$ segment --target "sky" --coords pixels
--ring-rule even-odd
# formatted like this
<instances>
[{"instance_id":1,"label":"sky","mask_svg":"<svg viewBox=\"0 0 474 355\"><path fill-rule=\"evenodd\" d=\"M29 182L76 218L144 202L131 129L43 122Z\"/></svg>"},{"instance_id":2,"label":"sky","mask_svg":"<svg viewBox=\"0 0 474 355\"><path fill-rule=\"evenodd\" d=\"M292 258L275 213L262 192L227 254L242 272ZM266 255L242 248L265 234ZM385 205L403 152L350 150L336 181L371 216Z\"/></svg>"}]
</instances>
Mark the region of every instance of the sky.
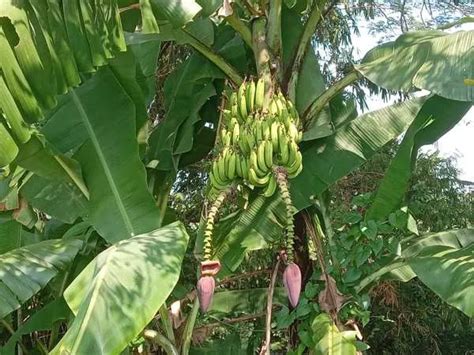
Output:
<instances>
[{"instance_id":1,"label":"sky","mask_svg":"<svg viewBox=\"0 0 474 355\"><path fill-rule=\"evenodd\" d=\"M455 127L438 140L434 145L424 147L424 151L434 151L438 149L441 156L446 157L455 157L457 162L457 166L460 171L460 179L474 182L474 106ZM355 48L354 55L356 59L363 57L367 51L377 45L383 34L385 40L388 34L369 33L369 29L368 25L359 26L360 36L353 35L353 44ZM374 110L390 104L390 102L383 102L379 99L373 98L368 101L369 110ZM474 30L474 23L469 23L452 29L452 31L467 30ZM393 37L387 40L395 39L400 33L393 31Z\"/></svg>"}]
</instances>

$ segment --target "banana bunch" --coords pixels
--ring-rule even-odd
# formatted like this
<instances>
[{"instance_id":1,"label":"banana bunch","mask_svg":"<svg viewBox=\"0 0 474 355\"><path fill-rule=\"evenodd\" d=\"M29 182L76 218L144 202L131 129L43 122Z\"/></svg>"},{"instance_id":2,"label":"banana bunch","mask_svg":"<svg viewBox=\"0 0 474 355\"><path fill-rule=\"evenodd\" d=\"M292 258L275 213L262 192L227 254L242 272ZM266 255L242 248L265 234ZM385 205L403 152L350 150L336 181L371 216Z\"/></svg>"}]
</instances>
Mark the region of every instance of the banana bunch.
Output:
<instances>
[{"instance_id":1,"label":"banana bunch","mask_svg":"<svg viewBox=\"0 0 474 355\"><path fill-rule=\"evenodd\" d=\"M213 163L210 176L212 190L214 194L229 187L237 178L249 185L264 188L263 194L267 197L272 196L278 185L273 171L276 166L285 168L289 178L297 176L302 170L302 156L297 143L301 141L302 133L299 129L299 117L294 105L279 92L272 97L267 108L264 108L265 85L263 79L259 79L257 82L249 81L242 84L237 92L232 93L228 101L228 106L223 111L223 119L222 126L219 132L219 153Z\"/></svg>"}]
</instances>

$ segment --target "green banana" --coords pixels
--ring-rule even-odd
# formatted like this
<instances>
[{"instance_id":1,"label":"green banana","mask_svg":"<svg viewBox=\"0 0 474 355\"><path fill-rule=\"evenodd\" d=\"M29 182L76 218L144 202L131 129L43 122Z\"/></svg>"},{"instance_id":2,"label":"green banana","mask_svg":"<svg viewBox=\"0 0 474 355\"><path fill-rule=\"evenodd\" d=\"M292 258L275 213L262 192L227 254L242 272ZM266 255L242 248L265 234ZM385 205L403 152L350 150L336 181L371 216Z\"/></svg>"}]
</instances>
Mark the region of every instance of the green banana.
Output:
<instances>
[{"instance_id":1,"label":"green banana","mask_svg":"<svg viewBox=\"0 0 474 355\"><path fill-rule=\"evenodd\" d=\"M255 96L255 110L261 110L263 109L265 94L265 82L263 78L259 78L256 85Z\"/></svg>"},{"instance_id":2,"label":"green banana","mask_svg":"<svg viewBox=\"0 0 474 355\"><path fill-rule=\"evenodd\" d=\"M228 185L220 182L212 171L211 171L210 175L210 179L212 187L216 188L218 190L222 190L226 188L227 188Z\"/></svg>"},{"instance_id":3,"label":"green banana","mask_svg":"<svg viewBox=\"0 0 474 355\"><path fill-rule=\"evenodd\" d=\"M298 153L299 149L296 143L292 140L289 143L289 153L288 166L292 166L295 163L296 159L297 151Z\"/></svg>"},{"instance_id":4,"label":"green banana","mask_svg":"<svg viewBox=\"0 0 474 355\"><path fill-rule=\"evenodd\" d=\"M277 182L275 176L272 175L270 178L266 188L264 189L263 194L263 195L268 198L272 196L275 192L277 187Z\"/></svg>"},{"instance_id":5,"label":"green banana","mask_svg":"<svg viewBox=\"0 0 474 355\"><path fill-rule=\"evenodd\" d=\"M265 145L265 162L268 169L272 169L273 165L273 145L271 141L267 140L263 142Z\"/></svg>"},{"instance_id":6,"label":"green banana","mask_svg":"<svg viewBox=\"0 0 474 355\"><path fill-rule=\"evenodd\" d=\"M288 178L290 179L294 178L298 175L299 175L303 168L303 164L299 164L298 168L295 172L290 174L289 172L288 174Z\"/></svg>"},{"instance_id":7,"label":"green banana","mask_svg":"<svg viewBox=\"0 0 474 355\"><path fill-rule=\"evenodd\" d=\"M250 166L249 171L249 180L252 185L259 186L265 186L268 182L271 176L272 176L271 173L269 173L262 177L258 177L256 172L254 168Z\"/></svg>"},{"instance_id":8,"label":"green banana","mask_svg":"<svg viewBox=\"0 0 474 355\"><path fill-rule=\"evenodd\" d=\"M246 101L246 97L245 93L246 85L244 82L240 87L238 91L237 98L237 102L239 109L240 114L243 120L246 120L248 116L247 106Z\"/></svg>"},{"instance_id":9,"label":"green banana","mask_svg":"<svg viewBox=\"0 0 474 355\"><path fill-rule=\"evenodd\" d=\"M289 136L292 140L297 141L299 137L299 133L297 128L295 124L294 126L294 123L290 123L288 129L288 134Z\"/></svg>"},{"instance_id":10,"label":"green banana","mask_svg":"<svg viewBox=\"0 0 474 355\"><path fill-rule=\"evenodd\" d=\"M263 137L262 130L262 123L260 120L256 120L255 122L254 120L254 130L257 143L258 142L262 141Z\"/></svg>"},{"instance_id":11,"label":"green banana","mask_svg":"<svg viewBox=\"0 0 474 355\"><path fill-rule=\"evenodd\" d=\"M232 143L235 145L237 145L240 140L240 126L238 122L237 121L233 127L232 136Z\"/></svg>"},{"instance_id":12,"label":"green banana","mask_svg":"<svg viewBox=\"0 0 474 355\"><path fill-rule=\"evenodd\" d=\"M270 131L271 141L273 146L273 150L276 152L278 149L278 129L279 125L278 122L274 122L271 124Z\"/></svg>"},{"instance_id":13,"label":"green banana","mask_svg":"<svg viewBox=\"0 0 474 355\"><path fill-rule=\"evenodd\" d=\"M218 160L214 160L212 168L212 174L215 180L217 185L225 186L226 184L226 182L225 175L223 179L223 177L221 177L219 170L219 165Z\"/></svg>"},{"instance_id":14,"label":"green banana","mask_svg":"<svg viewBox=\"0 0 474 355\"><path fill-rule=\"evenodd\" d=\"M250 164L249 168L253 168L257 174L257 175L262 176L266 175L266 172L261 170L259 167L258 160L258 158L256 150L252 150L252 151L250 154Z\"/></svg>"},{"instance_id":15,"label":"green banana","mask_svg":"<svg viewBox=\"0 0 474 355\"><path fill-rule=\"evenodd\" d=\"M236 159L235 164L236 172L237 176L243 178L241 162L241 159L245 159L239 154L236 154Z\"/></svg>"},{"instance_id":16,"label":"green banana","mask_svg":"<svg viewBox=\"0 0 474 355\"><path fill-rule=\"evenodd\" d=\"M236 168L236 155L232 150L226 157L226 176L227 176L229 180L233 180L235 178Z\"/></svg>"},{"instance_id":17,"label":"green banana","mask_svg":"<svg viewBox=\"0 0 474 355\"><path fill-rule=\"evenodd\" d=\"M219 138L222 143L223 144L224 144L225 138L227 131L225 128L221 128L221 130L219 132Z\"/></svg>"},{"instance_id":18,"label":"green banana","mask_svg":"<svg viewBox=\"0 0 474 355\"><path fill-rule=\"evenodd\" d=\"M265 151L266 145L265 141L262 141L259 145L257 149L257 161L259 169L263 172L266 173L269 168L267 166L265 158Z\"/></svg>"},{"instance_id":19,"label":"green banana","mask_svg":"<svg viewBox=\"0 0 474 355\"><path fill-rule=\"evenodd\" d=\"M274 115L277 116L279 116L279 111L278 106L276 102L275 97L270 103L269 108L269 112Z\"/></svg>"},{"instance_id":20,"label":"green banana","mask_svg":"<svg viewBox=\"0 0 474 355\"><path fill-rule=\"evenodd\" d=\"M253 112L254 110L255 104L255 100L256 86L254 81L253 80L249 82L246 92L246 96L247 110L249 112Z\"/></svg>"},{"instance_id":21,"label":"green banana","mask_svg":"<svg viewBox=\"0 0 474 355\"><path fill-rule=\"evenodd\" d=\"M226 168L225 159L226 161L226 156L228 151L225 148L217 161L217 164L219 177L221 181L226 181L227 179Z\"/></svg>"},{"instance_id":22,"label":"green banana","mask_svg":"<svg viewBox=\"0 0 474 355\"><path fill-rule=\"evenodd\" d=\"M240 161L242 173L242 177L246 180L248 180L249 176L248 171L249 167L248 166L248 162L246 158L244 157L242 157L242 159Z\"/></svg>"},{"instance_id":23,"label":"green banana","mask_svg":"<svg viewBox=\"0 0 474 355\"><path fill-rule=\"evenodd\" d=\"M287 171L289 175L293 175L294 174L299 170L302 165L302 155L300 151L297 151L296 154L295 160L291 166L286 168Z\"/></svg>"},{"instance_id":24,"label":"green banana","mask_svg":"<svg viewBox=\"0 0 474 355\"><path fill-rule=\"evenodd\" d=\"M262 126L261 124L262 130L262 136L264 140L269 140L270 138L270 126L266 119L263 121L262 122Z\"/></svg>"}]
</instances>

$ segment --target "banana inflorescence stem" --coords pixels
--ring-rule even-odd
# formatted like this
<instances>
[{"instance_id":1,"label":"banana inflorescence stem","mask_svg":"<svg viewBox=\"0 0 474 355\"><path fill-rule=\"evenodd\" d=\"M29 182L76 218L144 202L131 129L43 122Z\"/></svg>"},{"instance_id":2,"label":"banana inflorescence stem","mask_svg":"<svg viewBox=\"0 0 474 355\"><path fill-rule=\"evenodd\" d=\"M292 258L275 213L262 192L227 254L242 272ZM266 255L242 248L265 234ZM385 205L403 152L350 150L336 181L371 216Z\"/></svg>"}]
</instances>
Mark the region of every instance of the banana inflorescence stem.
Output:
<instances>
[{"instance_id":1,"label":"banana inflorescence stem","mask_svg":"<svg viewBox=\"0 0 474 355\"><path fill-rule=\"evenodd\" d=\"M280 192L283 201L286 207L286 244L287 262L291 264L294 260L294 217L293 217L295 210L292 201L288 186L288 179L286 169L282 167L275 167L274 172Z\"/></svg>"},{"instance_id":2,"label":"banana inflorescence stem","mask_svg":"<svg viewBox=\"0 0 474 355\"><path fill-rule=\"evenodd\" d=\"M208 213L204 234L203 259L207 261L211 260L212 252L212 237L214 226L216 220L217 214L219 210L226 198L229 192L229 188L225 190L221 191L217 197L213 202Z\"/></svg>"}]
</instances>

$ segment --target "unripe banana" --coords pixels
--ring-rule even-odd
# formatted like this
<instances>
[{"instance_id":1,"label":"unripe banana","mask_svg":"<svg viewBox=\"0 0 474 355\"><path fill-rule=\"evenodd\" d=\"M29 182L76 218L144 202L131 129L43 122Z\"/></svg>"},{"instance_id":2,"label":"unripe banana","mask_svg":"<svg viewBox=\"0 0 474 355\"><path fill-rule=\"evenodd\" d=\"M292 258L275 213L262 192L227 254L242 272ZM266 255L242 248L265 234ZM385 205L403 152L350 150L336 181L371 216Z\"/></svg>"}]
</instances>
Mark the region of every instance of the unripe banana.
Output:
<instances>
[{"instance_id":1,"label":"unripe banana","mask_svg":"<svg viewBox=\"0 0 474 355\"><path fill-rule=\"evenodd\" d=\"M249 180L252 185L259 186L265 186L268 182L271 176L271 174L269 173L262 177L258 177L254 168L250 166L249 171Z\"/></svg>"},{"instance_id":2,"label":"unripe banana","mask_svg":"<svg viewBox=\"0 0 474 355\"><path fill-rule=\"evenodd\" d=\"M252 168L253 168L257 175L262 176L266 175L266 172L261 170L259 167L258 160L258 158L256 150L252 150L252 151L250 154L250 162L249 169Z\"/></svg>"},{"instance_id":3,"label":"unripe banana","mask_svg":"<svg viewBox=\"0 0 474 355\"><path fill-rule=\"evenodd\" d=\"M261 126L262 130L262 134L263 140L269 140L271 138L270 135L270 127L268 122L266 121L268 120L264 120L263 122L262 120L262 124Z\"/></svg>"},{"instance_id":4,"label":"unripe banana","mask_svg":"<svg viewBox=\"0 0 474 355\"><path fill-rule=\"evenodd\" d=\"M303 168L303 164L299 164L298 169L293 173L288 173L288 178L290 179L294 178L301 173L301 172Z\"/></svg>"},{"instance_id":5,"label":"unripe banana","mask_svg":"<svg viewBox=\"0 0 474 355\"><path fill-rule=\"evenodd\" d=\"M303 132L301 131L299 131L298 138L297 143L298 141L298 143L302 141L303 136Z\"/></svg>"},{"instance_id":6,"label":"unripe banana","mask_svg":"<svg viewBox=\"0 0 474 355\"><path fill-rule=\"evenodd\" d=\"M296 154L294 162L290 166L286 168L288 175L294 175L299 169L300 171L300 166L302 166L302 155L300 151L297 151Z\"/></svg>"},{"instance_id":7,"label":"unripe banana","mask_svg":"<svg viewBox=\"0 0 474 355\"><path fill-rule=\"evenodd\" d=\"M265 162L268 169L272 169L273 165L273 145L271 141L267 140L262 143L265 143Z\"/></svg>"},{"instance_id":8,"label":"unripe banana","mask_svg":"<svg viewBox=\"0 0 474 355\"><path fill-rule=\"evenodd\" d=\"M246 101L246 97L245 93L246 85L244 82L240 87L238 91L237 98L237 102L239 109L240 114L243 120L246 120L248 116L247 106Z\"/></svg>"},{"instance_id":9,"label":"unripe banana","mask_svg":"<svg viewBox=\"0 0 474 355\"><path fill-rule=\"evenodd\" d=\"M242 159L240 161L242 173L242 177L246 180L250 179L249 178L249 166L248 160L244 157L242 157Z\"/></svg>"},{"instance_id":10,"label":"unripe banana","mask_svg":"<svg viewBox=\"0 0 474 355\"><path fill-rule=\"evenodd\" d=\"M263 78L259 78L256 85L255 98L255 110L262 110L263 108L264 101L265 95L265 82Z\"/></svg>"},{"instance_id":11,"label":"unripe banana","mask_svg":"<svg viewBox=\"0 0 474 355\"><path fill-rule=\"evenodd\" d=\"M212 167L212 174L216 182L216 185L226 185L226 179L222 177L221 176L219 170L219 164L218 160L214 160Z\"/></svg>"},{"instance_id":12,"label":"unripe banana","mask_svg":"<svg viewBox=\"0 0 474 355\"><path fill-rule=\"evenodd\" d=\"M253 150L254 147L256 143L255 141L255 137L252 131L248 132L247 130L244 137L248 146L250 151Z\"/></svg>"},{"instance_id":13,"label":"unripe banana","mask_svg":"<svg viewBox=\"0 0 474 355\"><path fill-rule=\"evenodd\" d=\"M272 115L279 116L279 111L277 103L275 98L274 97L270 103L269 107L269 111Z\"/></svg>"},{"instance_id":14,"label":"unripe banana","mask_svg":"<svg viewBox=\"0 0 474 355\"><path fill-rule=\"evenodd\" d=\"M225 147L229 147L231 144L232 137L232 133L228 131L226 131L225 134L223 141L223 143Z\"/></svg>"},{"instance_id":15,"label":"unripe banana","mask_svg":"<svg viewBox=\"0 0 474 355\"><path fill-rule=\"evenodd\" d=\"M289 153L288 166L292 166L295 162L296 160L296 156L299 150L298 146L297 145L294 141L291 140L289 144Z\"/></svg>"},{"instance_id":16,"label":"unripe banana","mask_svg":"<svg viewBox=\"0 0 474 355\"><path fill-rule=\"evenodd\" d=\"M265 158L265 149L266 145L265 141L262 141L259 145L257 149L257 160L258 166L261 171L265 173L269 170L268 169Z\"/></svg>"},{"instance_id":17,"label":"unripe banana","mask_svg":"<svg viewBox=\"0 0 474 355\"><path fill-rule=\"evenodd\" d=\"M249 112L253 112L254 110L255 104L255 100L256 86L254 81L253 80L249 82L246 92L246 96L247 110Z\"/></svg>"},{"instance_id":18,"label":"unripe banana","mask_svg":"<svg viewBox=\"0 0 474 355\"><path fill-rule=\"evenodd\" d=\"M225 128L221 128L221 130L219 132L219 138L222 143L223 145L225 141L225 138L227 131Z\"/></svg>"},{"instance_id":19,"label":"unripe banana","mask_svg":"<svg viewBox=\"0 0 474 355\"><path fill-rule=\"evenodd\" d=\"M222 154L217 161L218 175L219 179L223 182L225 182L227 179L226 171L225 160L226 155Z\"/></svg>"},{"instance_id":20,"label":"unripe banana","mask_svg":"<svg viewBox=\"0 0 474 355\"><path fill-rule=\"evenodd\" d=\"M261 141L262 141L263 137L262 130L262 123L260 120L256 120L253 125L256 139L257 143Z\"/></svg>"},{"instance_id":21,"label":"unripe banana","mask_svg":"<svg viewBox=\"0 0 474 355\"><path fill-rule=\"evenodd\" d=\"M240 126L238 122L236 122L233 128L232 137L232 144L237 145L240 140L239 141L240 135Z\"/></svg>"},{"instance_id":22,"label":"unripe banana","mask_svg":"<svg viewBox=\"0 0 474 355\"><path fill-rule=\"evenodd\" d=\"M277 184L275 176L272 175L270 178L268 183L267 186L263 192L263 195L268 198L272 196L275 192L277 187Z\"/></svg>"},{"instance_id":23,"label":"unripe banana","mask_svg":"<svg viewBox=\"0 0 474 355\"><path fill-rule=\"evenodd\" d=\"M273 122L271 125L270 131L272 146L273 144L273 150L276 152L278 149L278 129L279 125L278 122Z\"/></svg>"},{"instance_id":24,"label":"unripe banana","mask_svg":"<svg viewBox=\"0 0 474 355\"><path fill-rule=\"evenodd\" d=\"M248 155L250 151L246 141L245 139L244 141L243 134L238 141L238 144L241 151L244 155Z\"/></svg>"},{"instance_id":25,"label":"unripe banana","mask_svg":"<svg viewBox=\"0 0 474 355\"><path fill-rule=\"evenodd\" d=\"M299 133L297 128L295 124L294 123L290 123L288 129L288 134L291 139L295 141L297 141L299 137Z\"/></svg>"},{"instance_id":26,"label":"unripe banana","mask_svg":"<svg viewBox=\"0 0 474 355\"><path fill-rule=\"evenodd\" d=\"M221 183L213 172L211 171L210 175L210 179L212 187L218 190L222 190L226 188L227 188L228 185L224 183Z\"/></svg>"},{"instance_id":27,"label":"unripe banana","mask_svg":"<svg viewBox=\"0 0 474 355\"><path fill-rule=\"evenodd\" d=\"M246 159L239 154L236 154L236 159L235 163L236 171L237 176L243 178L241 163L241 159Z\"/></svg>"},{"instance_id":28,"label":"unripe banana","mask_svg":"<svg viewBox=\"0 0 474 355\"><path fill-rule=\"evenodd\" d=\"M231 151L226 157L226 175L228 178L228 179L232 181L235 177L236 167L236 155L235 153Z\"/></svg>"}]
</instances>

